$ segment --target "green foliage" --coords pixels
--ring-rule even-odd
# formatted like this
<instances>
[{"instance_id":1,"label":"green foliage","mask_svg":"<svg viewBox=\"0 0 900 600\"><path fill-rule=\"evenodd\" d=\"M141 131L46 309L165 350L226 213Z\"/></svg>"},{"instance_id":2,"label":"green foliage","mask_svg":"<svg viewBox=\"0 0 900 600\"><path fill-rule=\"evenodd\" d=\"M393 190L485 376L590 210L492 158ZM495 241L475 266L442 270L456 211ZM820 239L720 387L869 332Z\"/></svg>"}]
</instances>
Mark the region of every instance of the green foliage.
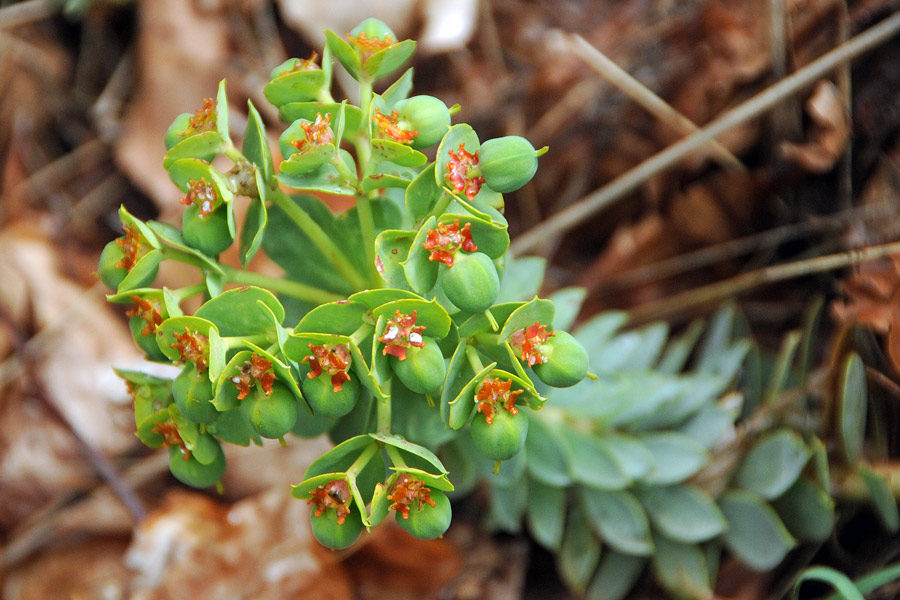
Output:
<instances>
[{"instance_id":1,"label":"green foliage","mask_svg":"<svg viewBox=\"0 0 900 600\"><path fill-rule=\"evenodd\" d=\"M134 395L137 436L151 448L169 447L171 472L189 486L217 484L226 466L220 443L261 444L264 438L327 433L336 445L311 464L292 495L311 504L313 534L327 547L345 548L394 511L400 525L419 538L440 537L450 524L449 494L467 493L481 481L487 491L486 521L490 527L518 533L524 523L536 541L554 552L561 577L575 593L598 599L624 598L648 565L666 591L683 598L709 598L723 545L752 569L773 569L798 541L819 542L829 536L834 519L828 456L820 438L788 429L785 417L795 390L802 396L809 369L809 331L789 334L773 359L747 338L736 310L729 306L671 339L668 326L659 323L625 331L626 315L615 311L595 315L570 333L586 292L572 287L538 299L546 264L541 258L511 259L503 194L524 185L534 174L540 152L520 137L481 141L469 124L450 124L450 111L439 99L412 95L411 69L378 96L372 82L396 71L414 50L414 41L398 41L384 24L370 18L345 37L329 31L322 61L291 59L274 69L263 93L287 123L277 145L284 160L276 164L262 119L251 103L240 151L228 131L226 85L194 115L179 115L167 133L164 165L188 204L181 229L120 213L126 235L105 248L97 273L115 292L109 301L131 305L131 332L149 359L177 364L182 372L171 380L120 370ZM884 479L862 462L867 404L864 367L858 355L843 360L835 426L842 456L887 529L900 528L896 504ZM151 288L161 261L178 261L197 269L197 284L176 290ZM243 268L261 251L285 270L283 279L227 266L216 257L236 241ZM361 106L335 101L330 92L335 60L359 82ZM324 194L352 195L356 206L337 215L318 197ZM180 303L199 294L204 300L193 315L184 315ZM210 161L221 153L235 164L223 174ZM250 198L243 224L235 223L235 204ZM419 151L438 144L435 162Z\"/></svg>"}]
</instances>

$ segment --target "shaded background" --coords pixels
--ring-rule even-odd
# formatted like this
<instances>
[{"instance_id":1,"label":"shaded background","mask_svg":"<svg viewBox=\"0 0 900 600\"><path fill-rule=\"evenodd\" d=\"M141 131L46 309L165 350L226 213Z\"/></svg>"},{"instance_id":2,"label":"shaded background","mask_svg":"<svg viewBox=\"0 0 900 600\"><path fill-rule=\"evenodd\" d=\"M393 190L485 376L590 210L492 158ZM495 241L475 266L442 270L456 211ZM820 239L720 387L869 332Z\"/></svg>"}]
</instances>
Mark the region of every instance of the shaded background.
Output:
<instances>
[{"instance_id":1,"label":"shaded background","mask_svg":"<svg viewBox=\"0 0 900 600\"><path fill-rule=\"evenodd\" d=\"M233 130L242 131L249 97L276 134L281 126L261 92L271 69L290 56L307 57L322 45L324 28L347 32L365 16L381 17L398 35L419 40L414 91L463 106L454 121L471 123L482 140L513 133L550 148L533 183L506 198L511 236L534 229L683 136L676 122L654 116L600 76L570 34L578 34L691 121L701 126L898 9L899 2L868 0L684 0L456 0L200 0L0 2L0 356L0 542L4 598L58 598L60 589L91 598L271 597L364 598L470 598L567 597L553 576L552 559L521 538L492 539L478 530L478 496L458 505L454 524L445 540L421 543L387 525L348 553L325 552L310 537L305 504L288 498L308 462L327 446L322 440L231 451L223 498L187 491L168 476L166 453L146 453L134 437L130 399L109 365L146 368L130 339L122 312L106 305L94 272L102 245L119 235L118 204L142 218L180 221L179 193L162 168L163 134L177 113L195 111L227 77ZM549 259L545 293L570 284L589 290L583 318L608 307L630 309L636 323L658 317L679 324L710 309L693 290L763 266L896 240L900 149L900 39L893 39L757 118L718 137L728 154L689 156L562 234L548 234L530 251ZM889 263L867 264L840 288L834 272L749 290L741 304L762 341L775 345L815 293L829 297L835 324L861 321L883 345L885 386L897 385L900 350L900 270ZM726 568L733 596L762 597L772 580ZM159 284L177 288L190 275L165 265ZM355 99L352 81L338 78L335 96ZM254 268L276 269L261 258Z\"/></svg>"}]
</instances>

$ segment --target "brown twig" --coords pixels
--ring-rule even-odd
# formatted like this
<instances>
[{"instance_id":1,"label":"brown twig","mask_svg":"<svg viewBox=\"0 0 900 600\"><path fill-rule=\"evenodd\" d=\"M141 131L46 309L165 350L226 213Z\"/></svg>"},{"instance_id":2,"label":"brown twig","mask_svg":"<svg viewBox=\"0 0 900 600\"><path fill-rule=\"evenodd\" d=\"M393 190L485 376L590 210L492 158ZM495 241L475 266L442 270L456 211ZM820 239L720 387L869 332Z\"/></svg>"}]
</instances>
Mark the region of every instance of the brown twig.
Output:
<instances>
[{"instance_id":1,"label":"brown twig","mask_svg":"<svg viewBox=\"0 0 900 600\"><path fill-rule=\"evenodd\" d=\"M7 29L27 24L53 16L60 12L62 4L59 0L27 0L12 5L0 8L0 29Z\"/></svg>"},{"instance_id":2,"label":"brown twig","mask_svg":"<svg viewBox=\"0 0 900 600\"><path fill-rule=\"evenodd\" d=\"M516 255L533 248L541 246L547 239L571 229L636 189L650 178L659 174L675 165L685 157L697 151L719 135L738 125L760 116L785 99L799 93L839 66L880 45L900 32L900 10L891 16L822 56L798 71L716 118L698 131L652 156L568 208L521 235L510 245L510 253Z\"/></svg>"}]
</instances>

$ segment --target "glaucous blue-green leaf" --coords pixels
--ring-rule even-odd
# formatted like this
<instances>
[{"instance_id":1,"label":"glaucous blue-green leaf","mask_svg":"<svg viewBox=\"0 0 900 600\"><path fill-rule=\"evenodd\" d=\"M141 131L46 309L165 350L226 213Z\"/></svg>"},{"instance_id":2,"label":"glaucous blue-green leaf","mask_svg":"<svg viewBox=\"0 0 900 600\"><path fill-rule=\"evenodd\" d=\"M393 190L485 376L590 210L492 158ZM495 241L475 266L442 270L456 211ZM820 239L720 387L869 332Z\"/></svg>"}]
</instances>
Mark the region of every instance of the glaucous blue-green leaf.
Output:
<instances>
[{"instance_id":1,"label":"glaucous blue-green leaf","mask_svg":"<svg viewBox=\"0 0 900 600\"><path fill-rule=\"evenodd\" d=\"M375 165L382 161L388 161L401 166L410 167L418 167L424 165L427 161L427 157L422 153L404 144L390 140L375 139L371 141L371 149L372 159Z\"/></svg>"},{"instance_id":2,"label":"glaucous blue-green leaf","mask_svg":"<svg viewBox=\"0 0 900 600\"><path fill-rule=\"evenodd\" d=\"M636 583L647 561L645 558L621 553L611 548L607 548L604 552L598 569L585 594L585 600L622 600Z\"/></svg>"},{"instance_id":3,"label":"glaucous blue-green leaf","mask_svg":"<svg viewBox=\"0 0 900 600\"><path fill-rule=\"evenodd\" d=\"M280 74L267 83L263 90L265 97L274 105L282 109L287 105L294 103L305 103L314 98L318 98L325 88L327 76L322 69L304 69ZM295 119L285 118L282 114L282 119L292 121Z\"/></svg>"},{"instance_id":4,"label":"glaucous blue-green leaf","mask_svg":"<svg viewBox=\"0 0 900 600\"><path fill-rule=\"evenodd\" d=\"M522 257L514 260L508 257L505 271L501 276L501 284L496 303L523 301L535 297L539 292L543 282L546 265L546 260L540 257Z\"/></svg>"},{"instance_id":5,"label":"glaucous blue-green leaf","mask_svg":"<svg viewBox=\"0 0 900 600\"><path fill-rule=\"evenodd\" d=\"M627 313L620 311L606 311L598 314L588 320L574 331L573 336L586 348L589 358L597 355L619 329L624 326L628 319ZM591 359L591 369L597 369L597 363Z\"/></svg>"},{"instance_id":6,"label":"glaucous blue-green leaf","mask_svg":"<svg viewBox=\"0 0 900 600\"><path fill-rule=\"evenodd\" d=\"M373 439L418 457L424 460L434 469L432 473L445 475L447 472L443 465L436 455L425 447L412 443L401 437L396 435L377 433L370 433L369 436Z\"/></svg>"},{"instance_id":7,"label":"glaucous blue-green leaf","mask_svg":"<svg viewBox=\"0 0 900 600\"><path fill-rule=\"evenodd\" d=\"M565 437L572 458L571 467L571 473L572 479L585 485L604 490L620 490L626 487L629 481L613 454L593 436L571 430Z\"/></svg>"},{"instance_id":8,"label":"glaucous blue-green leaf","mask_svg":"<svg viewBox=\"0 0 900 600\"><path fill-rule=\"evenodd\" d=\"M865 432L867 408L867 383L865 369L862 359L855 353L851 353L844 362L842 372L838 397L838 434L841 449L845 459L852 464L858 461L861 455Z\"/></svg>"},{"instance_id":9,"label":"glaucous blue-green leaf","mask_svg":"<svg viewBox=\"0 0 900 600\"><path fill-rule=\"evenodd\" d=\"M668 325L661 323L646 326L640 329L621 333L603 344L595 353L589 354L591 358L591 366L599 372L607 372L611 373L626 370L641 370L651 367L659 356L668 337Z\"/></svg>"},{"instance_id":10,"label":"glaucous blue-green leaf","mask_svg":"<svg viewBox=\"0 0 900 600\"><path fill-rule=\"evenodd\" d=\"M257 171L255 175L259 196L252 199L246 214L240 237L239 257L243 268L247 266L261 246L268 221L268 215L266 205L266 201L268 193L265 182L263 181L261 171Z\"/></svg>"},{"instance_id":11,"label":"glaucous blue-green leaf","mask_svg":"<svg viewBox=\"0 0 900 600\"><path fill-rule=\"evenodd\" d=\"M400 101L407 98L412 91L414 70L411 66L378 97L382 100L383 110L389 113L393 110L395 104Z\"/></svg>"},{"instance_id":12,"label":"glaucous blue-green leaf","mask_svg":"<svg viewBox=\"0 0 900 600\"><path fill-rule=\"evenodd\" d=\"M533 299L514 309L505 322L499 334L500 340L507 340L511 335L517 331L535 324L537 322L549 326L553 321L555 311L555 307L552 301L535 297Z\"/></svg>"},{"instance_id":13,"label":"glaucous blue-green leaf","mask_svg":"<svg viewBox=\"0 0 900 600\"><path fill-rule=\"evenodd\" d=\"M435 183L435 164L431 163L423 169L420 173L408 186L405 193L405 204L407 211L414 222L418 223L427 218L436 207L440 198L446 193Z\"/></svg>"},{"instance_id":14,"label":"glaucous blue-green leaf","mask_svg":"<svg viewBox=\"0 0 900 600\"><path fill-rule=\"evenodd\" d=\"M552 325L553 330L567 330L571 327L578 315L587 294L587 289L580 287L566 287L558 290L551 294L548 299L554 303L556 309Z\"/></svg>"},{"instance_id":15,"label":"glaucous blue-green leaf","mask_svg":"<svg viewBox=\"0 0 900 600\"><path fill-rule=\"evenodd\" d=\"M526 520L529 530L536 541L546 548L557 551L562 541L566 508L566 490L563 488L550 486L533 479L528 483L528 500L526 510Z\"/></svg>"},{"instance_id":16,"label":"glaucous blue-green leaf","mask_svg":"<svg viewBox=\"0 0 900 600\"><path fill-rule=\"evenodd\" d=\"M163 167L168 170L176 160L191 159L202 160L208 163L224 148L224 142L218 131L207 131L183 139L167 151L163 159Z\"/></svg>"},{"instance_id":17,"label":"glaucous blue-green leaf","mask_svg":"<svg viewBox=\"0 0 900 600\"><path fill-rule=\"evenodd\" d=\"M673 378L683 383L677 394L666 398L656 406L652 413L631 419L628 423L629 427L634 430L662 430L678 427L704 406L708 406L725 392L727 381L717 376L700 373Z\"/></svg>"},{"instance_id":18,"label":"glaucous blue-green leaf","mask_svg":"<svg viewBox=\"0 0 900 600\"><path fill-rule=\"evenodd\" d=\"M623 490L611 491L583 487L578 490L579 499L591 526L607 544L623 553L647 557L653 553L654 547L647 515L640 503L632 493Z\"/></svg>"},{"instance_id":19,"label":"glaucous blue-green leaf","mask_svg":"<svg viewBox=\"0 0 900 600\"><path fill-rule=\"evenodd\" d=\"M441 262L430 260L431 251L424 247L428 230L436 228L436 220L432 216L418 230L410 245L407 259L401 263L407 280L412 289L420 294L425 294L434 287L438 277Z\"/></svg>"},{"instance_id":20,"label":"glaucous blue-green leaf","mask_svg":"<svg viewBox=\"0 0 900 600\"><path fill-rule=\"evenodd\" d=\"M526 467L532 478L545 485L561 488L571 484L570 474L572 458L569 446L562 438L561 433L550 424L528 412L529 421L528 434L526 438L526 446L528 459Z\"/></svg>"},{"instance_id":21,"label":"glaucous blue-green leaf","mask_svg":"<svg viewBox=\"0 0 900 600\"><path fill-rule=\"evenodd\" d=\"M831 534L834 524L834 502L825 490L816 482L806 477L800 477L782 496L771 503L780 516L791 534L798 539L805 542L824 542Z\"/></svg>"},{"instance_id":22,"label":"glaucous blue-green leaf","mask_svg":"<svg viewBox=\"0 0 900 600\"><path fill-rule=\"evenodd\" d=\"M601 543L593 534L591 527L587 526L587 519L580 509L573 507L568 516L564 535L559 551L556 556L556 563L561 578L572 592L579 595L584 592L596 568L601 556Z\"/></svg>"},{"instance_id":23,"label":"glaucous blue-green leaf","mask_svg":"<svg viewBox=\"0 0 900 600\"><path fill-rule=\"evenodd\" d=\"M691 544L686 544L668 539L664 536L654 536L656 550L652 560L653 570L659 583L673 596L678 598L696 600L709 600L713 595L710 585L708 570L704 553L698 546Z\"/></svg>"},{"instance_id":24,"label":"glaucous blue-green leaf","mask_svg":"<svg viewBox=\"0 0 900 600\"><path fill-rule=\"evenodd\" d=\"M397 379L393 379L391 385L391 395L392 411L391 432L401 436L413 443L421 445L434 450L456 437L455 432L444 424L441 418L440 411L431 406L425 396L411 391Z\"/></svg>"},{"instance_id":25,"label":"glaucous blue-green leaf","mask_svg":"<svg viewBox=\"0 0 900 600\"><path fill-rule=\"evenodd\" d=\"M688 360L693 352L700 337L704 329L704 322L697 320L688 325L687 329L676 337L669 340L663 353L656 365L656 369L666 373L678 373L684 370Z\"/></svg>"},{"instance_id":26,"label":"glaucous blue-green leaf","mask_svg":"<svg viewBox=\"0 0 900 600\"><path fill-rule=\"evenodd\" d=\"M655 486L638 489L636 495L644 506L655 529L673 541L694 544L714 538L723 532L728 527L724 517L710 496L697 487L689 485L677 485L664 487Z\"/></svg>"},{"instance_id":27,"label":"glaucous blue-green leaf","mask_svg":"<svg viewBox=\"0 0 900 600\"><path fill-rule=\"evenodd\" d=\"M811 452L799 434L786 428L764 435L744 457L735 477L736 486L755 492L766 499L774 499L786 491L797 479L810 457Z\"/></svg>"},{"instance_id":28,"label":"glaucous blue-green leaf","mask_svg":"<svg viewBox=\"0 0 900 600\"><path fill-rule=\"evenodd\" d=\"M743 490L728 490L719 499L719 506L729 525L723 537L727 547L739 560L751 569L762 571L769 570L778 565L796 544L796 540L792 537L773 509L757 494Z\"/></svg>"},{"instance_id":29,"label":"glaucous blue-green leaf","mask_svg":"<svg viewBox=\"0 0 900 600\"><path fill-rule=\"evenodd\" d=\"M470 154L474 154L480 146L480 142L476 133L470 125L462 123L450 127L441 142L438 148L435 161L435 180L438 187L442 188L447 185L452 185L447 177L448 171L448 163L450 159L450 151L457 152L461 146Z\"/></svg>"},{"instance_id":30,"label":"glaucous blue-green leaf","mask_svg":"<svg viewBox=\"0 0 900 600\"><path fill-rule=\"evenodd\" d=\"M704 406L692 416L689 420L679 427L679 431L689 436L706 448L709 449L727 436L733 435L735 420L739 411L735 412L720 404L716 403Z\"/></svg>"},{"instance_id":31,"label":"glaucous blue-green leaf","mask_svg":"<svg viewBox=\"0 0 900 600\"><path fill-rule=\"evenodd\" d=\"M179 361L181 358L179 351L172 345L177 343L174 333L183 334L187 331L193 334L198 334L209 337L209 330L217 326L210 321L196 316L181 316L167 319L157 327L157 342L162 352L173 361Z\"/></svg>"},{"instance_id":32,"label":"glaucous blue-green leaf","mask_svg":"<svg viewBox=\"0 0 900 600\"><path fill-rule=\"evenodd\" d=\"M407 279L403 264L407 259L411 245L416 235L416 231L394 230L384 230L375 239L376 269L388 285L394 288L406 290L412 290Z\"/></svg>"},{"instance_id":33,"label":"glaucous blue-green leaf","mask_svg":"<svg viewBox=\"0 0 900 600\"><path fill-rule=\"evenodd\" d=\"M896 500L886 479L867 465L859 464L858 470L868 491L870 501L883 526L891 533L896 533L900 527L900 516Z\"/></svg>"},{"instance_id":34,"label":"glaucous blue-green leaf","mask_svg":"<svg viewBox=\"0 0 900 600\"><path fill-rule=\"evenodd\" d=\"M509 246L509 237L506 224L496 223L463 214L457 214L445 213L438 218L438 223L451 224L458 221L461 229L467 223L471 223L472 238L478 249L492 258L498 258L504 254Z\"/></svg>"},{"instance_id":35,"label":"glaucous blue-green leaf","mask_svg":"<svg viewBox=\"0 0 900 600\"><path fill-rule=\"evenodd\" d=\"M416 42L413 40L404 40L393 44L377 52L365 60L362 66L363 70L370 75L374 80L391 73L408 60L415 50Z\"/></svg>"},{"instance_id":36,"label":"glaucous blue-green leaf","mask_svg":"<svg viewBox=\"0 0 900 600\"><path fill-rule=\"evenodd\" d=\"M695 367L698 371L716 372L722 355L727 349L733 345L733 338L734 324L737 312L734 303L727 303L717 311L708 324L705 334L698 350L698 355Z\"/></svg>"},{"instance_id":37,"label":"glaucous blue-green leaf","mask_svg":"<svg viewBox=\"0 0 900 600\"><path fill-rule=\"evenodd\" d=\"M309 312L303 317L294 329L294 333L315 332L349 336L355 332L363 323L363 316L366 312L366 305L346 300L339 301L323 304Z\"/></svg>"},{"instance_id":38,"label":"glaucous blue-green leaf","mask_svg":"<svg viewBox=\"0 0 900 600\"><path fill-rule=\"evenodd\" d=\"M274 294L265 289L254 286L245 286L226 291L205 303L196 311L195 316L203 318L215 323L220 334L227 337L231 336L252 335L265 333L272 328L272 324L267 314L257 303L261 302L269 307L280 320L284 318L284 309Z\"/></svg>"},{"instance_id":39,"label":"glaucous blue-green leaf","mask_svg":"<svg viewBox=\"0 0 900 600\"><path fill-rule=\"evenodd\" d=\"M488 528L496 528L511 534L518 534L522 529L522 519L527 509L528 499L527 479L523 477L518 477L504 485L496 483L490 486L489 491L490 504L487 519Z\"/></svg>"},{"instance_id":40,"label":"glaucous blue-green leaf","mask_svg":"<svg viewBox=\"0 0 900 600\"><path fill-rule=\"evenodd\" d=\"M417 315L416 325L424 326L423 335L439 339L444 337L449 333L452 321L444 308L434 300L430 301L419 299L411 298L407 299L400 299L381 305L371 311L376 316L384 316L388 319L394 318L398 310L402 314L411 314L415 311Z\"/></svg>"},{"instance_id":41,"label":"glaucous blue-green leaf","mask_svg":"<svg viewBox=\"0 0 900 600\"><path fill-rule=\"evenodd\" d=\"M644 433L640 438L653 456L656 468L643 478L645 483L652 485L662 486L675 484L684 481L698 472L707 462L709 457L705 448L691 438L683 434L675 432Z\"/></svg>"},{"instance_id":42,"label":"glaucous blue-green leaf","mask_svg":"<svg viewBox=\"0 0 900 600\"><path fill-rule=\"evenodd\" d=\"M802 339L802 334L797 331L791 331L783 340L771 372L765 394L765 402L772 402L788 385L798 348Z\"/></svg>"},{"instance_id":43,"label":"glaucous blue-green leaf","mask_svg":"<svg viewBox=\"0 0 900 600\"><path fill-rule=\"evenodd\" d=\"M596 435L597 441L608 450L617 462L621 470L629 479L636 480L645 476L656 468L656 464L654 456L642 441L634 436L613 432L604 432Z\"/></svg>"}]
</instances>

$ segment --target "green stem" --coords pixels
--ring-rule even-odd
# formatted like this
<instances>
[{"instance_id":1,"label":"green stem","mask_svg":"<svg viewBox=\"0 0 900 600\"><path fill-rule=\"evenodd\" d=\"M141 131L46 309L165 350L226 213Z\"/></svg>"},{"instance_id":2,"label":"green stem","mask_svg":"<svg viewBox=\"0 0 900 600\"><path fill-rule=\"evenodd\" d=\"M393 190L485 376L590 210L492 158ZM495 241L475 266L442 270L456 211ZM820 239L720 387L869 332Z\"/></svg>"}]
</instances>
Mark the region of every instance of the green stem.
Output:
<instances>
[{"instance_id":1,"label":"green stem","mask_svg":"<svg viewBox=\"0 0 900 600\"><path fill-rule=\"evenodd\" d=\"M229 336L221 338L229 350L243 347L246 341L258 346L270 343L269 335L265 334L256 334L258 335L244 336Z\"/></svg>"},{"instance_id":2,"label":"green stem","mask_svg":"<svg viewBox=\"0 0 900 600\"><path fill-rule=\"evenodd\" d=\"M179 303L192 296L205 292L207 289L205 283L199 283L180 288L174 290L170 290L171 294L175 297L176 301Z\"/></svg>"},{"instance_id":3,"label":"green stem","mask_svg":"<svg viewBox=\"0 0 900 600\"><path fill-rule=\"evenodd\" d=\"M392 407L390 393L390 379L384 385L382 390L385 394L386 398L384 400L376 399L377 403L377 410L376 427L378 433L389 434L391 430Z\"/></svg>"},{"instance_id":4,"label":"green stem","mask_svg":"<svg viewBox=\"0 0 900 600\"><path fill-rule=\"evenodd\" d=\"M352 341L358 346L360 346L364 339L371 335L374 330L374 326L369 323L364 323L350 336Z\"/></svg>"},{"instance_id":5,"label":"green stem","mask_svg":"<svg viewBox=\"0 0 900 600\"><path fill-rule=\"evenodd\" d=\"M467 345L465 349L466 355L470 365L475 373L479 373L485 368L478 353L476 349L472 346Z\"/></svg>"},{"instance_id":6,"label":"green stem","mask_svg":"<svg viewBox=\"0 0 900 600\"><path fill-rule=\"evenodd\" d=\"M367 273L373 288L379 288L383 286L382 280L376 268L375 261L375 227L371 201L365 192L359 190L356 194L356 205L363 241ZM371 80L365 79L360 82L360 108L364 121L364 128L355 145L357 153L358 166L361 176L365 177L369 172L369 164L371 157L371 121L370 116L373 93Z\"/></svg>"},{"instance_id":7,"label":"green stem","mask_svg":"<svg viewBox=\"0 0 900 600\"><path fill-rule=\"evenodd\" d=\"M196 267L202 271L206 272L210 271L210 265L191 253L168 246L162 246L161 251L165 259L175 260Z\"/></svg>"},{"instance_id":8,"label":"green stem","mask_svg":"<svg viewBox=\"0 0 900 600\"><path fill-rule=\"evenodd\" d=\"M226 277L229 282L248 285L253 285L269 289L274 292L279 293L315 304L322 304L343 299L341 295L309 285L286 279L275 278L255 272L237 269L222 265L226 272Z\"/></svg>"},{"instance_id":9,"label":"green stem","mask_svg":"<svg viewBox=\"0 0 900 600\"><path fill-rule=\"evenodd\" d=\"M351 478L355 478L363 468L367 465L378 450L378 445L373 441L359 456L346 471L347 476Z\"/></svg>"},{"instance_id":10,"label":"green stem","mask_svg":"<svg viewBox=\"0 0 900 600\"><path fill-rule=\"evenodd\" d=\"M232 143L227 143L223 149L223 153L231 160L236 164L240 161L246 161L246 157Z\"/></svg>"},{"instance_id":11,"label":"green stem","mask_svg":"<svg viewBox=\"0 0 900 600\"><path fill-rule=\"evenodd\" d=\"M494 332L498 331L499 327L498 323L489 308L483 312L489 322Z\"/></svg>"},{"instance_id":12,"label":"green stem","mask_svg":"<svg viewBox=\"0 0 900 600\"><path fill-rule=\"evenodd\" d=\"M403 468L408 468L408 467L399 451L396 447L386 444L385 449L390 459L393 466Z\"/></svg>"},{"instance_id":13,"label":"green stem","mask_svg":"<svg viewBox=\"0 0 900 600\"><path fill-rule=\"evenodd\" d=\"M270 197L273 201L288 217L312 242L326 257L329 261L353 288L358 290L367 289L366 280L359 273L340 249L317 223L283 191L277 189L270 191Z\"/></svg>"}]
</instances>

